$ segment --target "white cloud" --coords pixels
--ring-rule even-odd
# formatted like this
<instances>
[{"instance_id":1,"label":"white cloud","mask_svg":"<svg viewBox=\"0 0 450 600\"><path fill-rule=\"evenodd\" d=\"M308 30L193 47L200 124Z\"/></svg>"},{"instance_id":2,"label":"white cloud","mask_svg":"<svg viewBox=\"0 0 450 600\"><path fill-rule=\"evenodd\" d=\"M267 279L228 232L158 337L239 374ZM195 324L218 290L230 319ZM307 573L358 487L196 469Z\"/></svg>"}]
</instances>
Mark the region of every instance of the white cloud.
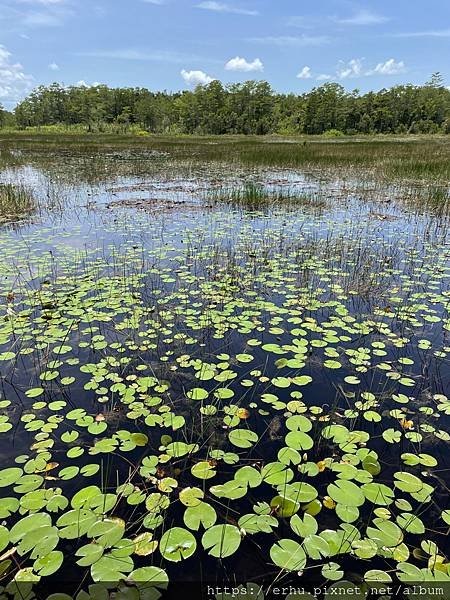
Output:
<instances>
[{"instance_id":1,"label":"white cloud","mask_svg":"<svg viewBox=\"0 0 450 600\"><path fill-rule=\"evenodd\" d=\"M265 69L262 62L259 58L255 58L252 62L250 62L243 58L237 56L234 58L229 60L225 65L225 69L230 71L251 72L257 71L261 72Z\"/></svg>"},{"instance_id":2,"label":"white cloud","mask_svg":"<svg viewBox=\"0 0 450 600\"><path fill-rule=\"evenodd\" d=\"M67 19L75 14L73 6L71 6L71 0L10 0L11 4L15 4L14 11L10 17L14 22L14 26L19 25L32 28L39 27L57 27L63 25Z\"/></svg>"},{"instance_id":3,"label":"white cloud","mask_svg":"<svg viewBox=\"0 0 450 600\"><path fill-rule=\"evenodd\" d=\"M65 3L65 0L17 0L21 3L28 4L36 4L44 6L49 6L60 5Z\"/></svg>"},{"instance_id":4,"label":"white cloud","mask_svg":"<svg viewBox=\"0 0 450 600\"><path fill-rule=\"evenodd\" d=\"M2 34L7 32L18 35L24 39L29 39L28 35L29 29L33 29L45 27L61 27L71 17L75 14L74 8L70 5L74 0L0 0L0 21Z\"/></svg>"},{"instance_id":5,"label":"white cloud","mask_svg":"<svg viewBox=\"0 0 450 600\"><path fill-rule=\"evenodd\" d=\"M445 38L450 37L450 29L445 29L441 30L428 30L412 32L408 32L394 33L389 37L406 38L420 38L424 37Z\"/></svg>"},{"instance_id":6,"label":"white cloud","mask_svg":"<svg viewBox=\"0 0 450 600\"><path fill-rule=\"evenodd\" d=\"M81 80L74 84L78 87L86 87L84 88L96 87L102 85L100 82L93 82L90 84L85 81L86 80Z\"/></svg>"},{"instance_id":7,"label":"white cloud","mask_svg":"<svg viewBox=\"0 0 450 600\"><path fill-rule=\"evenodd\" d=\"M193 86L202 85L206 85L215 80L201 70L196 70L186 71L184 68L181 72L181 75L186 83Z\"/></svg>"},{"instance_id":8,"label":"white cloud","mask_svg":"<svg viewBox=\"0 0 450 600\"><path fill-rule=\"evenodd\" d=\"M286 19L286 24L289 26L307 30L322 28L325 22L329 22L342 25L353 25L357 26L381 24L390 20L389 18L366 9L361 9L350 16L345 18L334 15L314 16L309 15L305 16L291 16Z\"/></svg>"},{"instance_id":9,"label":"white cloud","mask_svg":"<svg viewBox=\"0 0 450 600\"><path fill-rule=\"evenodd\" d=\"M300 72L298 73L297 78L302 79L308 79L312 77L311 68L308 66L304 66Z\"/></svg>"},{"instance_id":10,"label":"white cloud","mask_svg":"<svg viewBox=\"0 0 450 600\"><path fill-rule=\"evenodd\" d=\"M55 71L59 71L60 69L59 65L57 63L53 62L48 65L48 66L50 70Z\"/></svg>"},{"instance_id":11,"label":"white cloud","mask_svg":"<svg viewBox=\"0 0 450 600\"><path fill-rule=\"evenodd\" d=\"M224 3L211 0L203 1L196 5L196 8L217 12L230 13L252 16L256 16L260 13L258 11L254 10L245 9Z\"/></svg>"},{"instance_id":12,"label":"white cloud","mask_svg":"<svg viewBox=\"0 0 450 600\"><path fill-rule=\"evenodd\" d=\"M326 36L316 36L303 35L299 36L272 36L249 38L248 41L253 42L274 45L282 47L295 47L320 46L330 42L330 38Z\"/></svg>"},{"instance_id":13,"label":"white cloud","mask_svg":"<svg viewBox=\"0 0 450 600\"><path fill-rule=\"evenodd\" d=\"M404 61L398 61L393 58L387 60L379 63L374 68L369 68L365 66L363 58L354 58L347 62L339 61L338 66L334 75L325 74L321 74L317 77L317 81L323 81L335 79L341 80L371 76L388 76L403 73L407 70ZM308 66L303 69L297 77L304 78L309 78L311 71Z\"/></svg>"},{"instance_id":14,"label":"white cloud","mask_svg":"<svg viewBox=\"0 0 450 600\"><path fill-rule=\"evenodd\" d=\"M133 48L115 48L111 49L100 49L73 53L78 56L106 59L114 59L130 61L137 61L162 62L176 64L184 64L188 61L193 62L201 61L211 63L216 63L216 61L196 55L190 55L186 53L162 50L145 50ZM219 65L222 62L217 61Z\"/></svg>"},{"instance_id":15,"label":"white cloud","mask_svg":"<svg viewBox=\"0 0 450 600\"><path fill-rule=\"evenodd\" d=\"M352 59L347 63L342 62L344 61L340 61L337 71L337 76L342 79L357 77L359 77L365 74L363 70L363 59Z\"/></svg>"},{"instance_id":16,"label":"white cloud","mask_svg":"<svg viewBox=\"0 0 450 600\"><path fill-rule=\"evenodd\" d=\"M154 5L161 6L166 4L166 0L142 0L143 2Z\"/></svg>"},{"instance_id":17,"label":"white cloud","mask_svg":"<svg viewBox=\"0 0 450 600\"><path fill-rule=\"evenodd\" d=\"M369 10L365 9L361 9L354 14L350 17L346 18L335 18L336 22L346 25L374 25L383 23L389 20L387 17L377 14Z\"/></svg>"},{"instance_id":18,"label":"white cloud","mask_svg":"<svg viewBox=\"0 0 450 600\"><path fill-rule=\"evenodd\" d=\"M31 12L23 15L22 22L25 26L34 27L57 27L62 25L63 21L62 17L56 14L43 12Z\"/></svg>"},{"instance_id":19,"label":"white cloud","mask_svg":"<svg viewBox=\"0 0 450 600\"><path fill-rule=\"evenodd\" d=\"M6 104L11 105L18 101L31 91L33 83L33 78L25 73L21 64L12 61L12 55L4 46L0 45L0 100Z\"/></svg>"},{"instance_id":20,"label":"white cloud","mask_svg":"<svg viewBox=\"0 0 450 600\"><path fill-rule=\"evenodd\" d=\"M382 75L393 75L405 72L405 63L402 61L397 61L392 58L382 63L378 63L375 68L371 71L367 72L367 75L373 75L377 74Z\"/></svg>"}]
</instances>

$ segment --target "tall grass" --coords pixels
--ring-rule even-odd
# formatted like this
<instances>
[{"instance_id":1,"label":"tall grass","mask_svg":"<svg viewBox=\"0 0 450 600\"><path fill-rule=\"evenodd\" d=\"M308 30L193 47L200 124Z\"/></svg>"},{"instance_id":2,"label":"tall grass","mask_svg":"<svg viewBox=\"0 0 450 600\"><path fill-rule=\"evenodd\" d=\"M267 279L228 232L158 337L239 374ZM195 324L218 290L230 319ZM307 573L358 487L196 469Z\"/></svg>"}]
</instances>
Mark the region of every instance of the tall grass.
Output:
<instances>
[{"instance_id":1,"label":"tall grass","mask_svg":"<svg viewBox=\"0 0 450 600\"><path fill-rule=\"evenodd\" d=\"M283 168L322 169L337 171L368 171L373 178L446 183L450 182L450 136L369 136L329 139L319 136L302 137L256 136L157 136L141 137L135 134L117 134L44 133L24 131L4 134L0 143L0 148L6 148L19 144L21 148L41 148L46 151L59 146L74 150L101 153L112 148L124 148L167 152L172 158L199 162L209 161L234 162L246 165Z\"/></svg>"},{"instance_id":2,"label":"tall grass","mask_svg":"<svg viewBox=\"0 0 450 600\"><path fill-rule=\"evenodd\" d=\"M26 187L22 185L4 184L0 184L0 223L12 220L28 215L36 209L37 205L32 192Z\"/></svg>"},{"instance_id":3,"label":"tall grass","mask_svg":"<svg viewBox=\"0 0 450 600\"><path fill-rule=\"evenodd\" d=\"M265 185L249 182L243 186L227 188L225 187L214 190L207 195L206 199L214 204L220 204L224 203L236 208L242 208L253 211L273 209L282 205L284 209L301 207L310 209L318 208L322 209L326 204L324 196L316 192L306 192L302 194L294 193L289 189L282 188L276 189L268 189Z\"/></svg>"}]
</instances>

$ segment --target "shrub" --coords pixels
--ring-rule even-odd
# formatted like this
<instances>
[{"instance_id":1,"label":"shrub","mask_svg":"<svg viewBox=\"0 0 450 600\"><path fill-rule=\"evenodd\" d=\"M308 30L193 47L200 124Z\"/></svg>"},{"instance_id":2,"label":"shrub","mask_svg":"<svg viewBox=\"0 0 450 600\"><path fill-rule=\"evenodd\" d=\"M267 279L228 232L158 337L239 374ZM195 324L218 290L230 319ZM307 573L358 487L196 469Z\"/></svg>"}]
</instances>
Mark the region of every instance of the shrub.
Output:
<instances>
[{"instance_id":1,"label":"shrub","mask_svg":"<svg viewBox=\"0 0 450 600\"><path fill-rule=\"evenodd\" d=\"M337 129L332 129L325 131L322 135L325 137L332 138L343 137L345 134L341 131Z\"/></svg>"}]
</instances>

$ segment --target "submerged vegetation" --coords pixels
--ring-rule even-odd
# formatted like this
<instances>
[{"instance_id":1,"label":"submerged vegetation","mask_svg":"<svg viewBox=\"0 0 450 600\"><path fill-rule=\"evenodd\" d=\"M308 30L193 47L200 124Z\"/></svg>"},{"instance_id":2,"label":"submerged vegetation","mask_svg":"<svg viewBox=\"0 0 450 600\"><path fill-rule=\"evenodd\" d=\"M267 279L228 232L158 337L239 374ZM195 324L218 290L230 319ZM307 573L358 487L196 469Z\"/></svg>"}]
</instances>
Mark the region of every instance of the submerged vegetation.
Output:
<instances>
[{"instance_id":1,"label":"submerged vegetation","mask_svg":"<svg viewBox=\"0 0 450 600\"><path fill-rule=\"evenodd\" d=\"M389 585L428 586L433 596L445 598L450 585L449 525L449 293L450 265L448 186L443 167L434 187L423 185L424 166L406 173L406 180L361 176L359 155L340 172L310 160L311 172L300 171L288 143L215 142L156 140L151 148L124 140L122 147L91 145L41 146L38 139L20 142L12 138L2 146L2 178L9 183L27 178L40 209L34 222L1 229L0 293L4 300L0 314L0 441L3 459L0 474L0 582L2 598L49 597L58 600L118 597L152 599L185 596L196 585L193 597L231 598L224 586L243 584L238 597L263 599L276 585L347 591L347 597L369 598ZM359 143L361 155L378 152L375 145ZM312 600L313 595L291 593L288 600ZM275 144L287 164L277 170ZM323 156L327 147L319 144L312 152ZM421 156L433 167L425 143ZM204 585L220 586L212 596Z\"/></svg>"}]
</instances>

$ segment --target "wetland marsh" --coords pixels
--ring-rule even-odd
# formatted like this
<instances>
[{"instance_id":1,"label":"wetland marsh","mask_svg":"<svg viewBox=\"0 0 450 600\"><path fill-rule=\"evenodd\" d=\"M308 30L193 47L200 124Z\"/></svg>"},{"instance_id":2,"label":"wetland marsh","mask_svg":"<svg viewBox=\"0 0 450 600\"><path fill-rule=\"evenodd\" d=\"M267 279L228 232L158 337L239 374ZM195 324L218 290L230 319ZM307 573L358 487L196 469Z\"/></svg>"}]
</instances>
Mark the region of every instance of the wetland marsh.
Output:
<instances>
[{"instance_id":1,"label":"wetland marsh","mask_svg":"<svg viewBox=\"0 0 450 600\"><path fill-rule=\"evenodd\" d=\"M347 588L348 597L370 598L387 585L439 586L442 599L450 596L449 530L450 338L449 142L444 138L408 141L168 138L87 141L76 136L42 138L25 134L0 141L0 453L0 598L140 598L179 597L192 585L193 597L207 598L207 586L243 586L239 598L270 598L275 586ZM312 596L290 593L289 600L310 600ZM233 597L219 590L217 600Z\"/></svg>"}]
</instances>

